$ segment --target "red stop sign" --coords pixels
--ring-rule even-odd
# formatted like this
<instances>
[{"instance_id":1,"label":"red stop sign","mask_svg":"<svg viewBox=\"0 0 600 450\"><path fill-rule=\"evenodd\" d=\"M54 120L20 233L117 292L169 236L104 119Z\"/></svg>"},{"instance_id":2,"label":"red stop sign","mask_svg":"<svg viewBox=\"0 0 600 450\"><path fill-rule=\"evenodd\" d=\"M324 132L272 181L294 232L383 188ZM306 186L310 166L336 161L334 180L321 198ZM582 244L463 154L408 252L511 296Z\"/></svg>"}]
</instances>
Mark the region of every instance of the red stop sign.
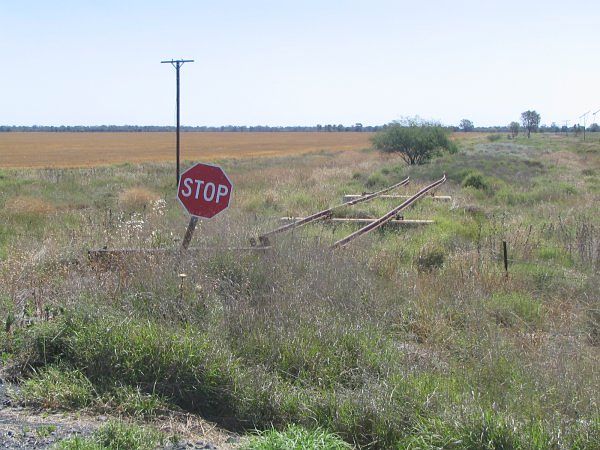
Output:
<instances>
[{"instance_id":1,"label":"red stop sign","mask_svg":"<svg viewBox=\"0 0 600 450\"><path fill-rule=\"evenodd\" d=\"M211 218L228 207L232 190L232 184L226 175L220 167L202 163L198 163L181 174L179 182L177 195L184 208L193 216L205 218Z\"/></svg>"}]
</instances>

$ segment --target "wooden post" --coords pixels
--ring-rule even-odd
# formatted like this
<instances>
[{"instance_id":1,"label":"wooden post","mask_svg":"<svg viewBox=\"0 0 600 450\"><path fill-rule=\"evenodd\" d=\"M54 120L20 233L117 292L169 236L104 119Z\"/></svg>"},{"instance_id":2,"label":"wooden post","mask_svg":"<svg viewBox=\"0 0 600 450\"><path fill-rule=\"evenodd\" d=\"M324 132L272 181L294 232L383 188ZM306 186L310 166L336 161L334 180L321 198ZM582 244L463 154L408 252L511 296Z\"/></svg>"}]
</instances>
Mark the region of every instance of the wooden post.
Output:
<instances>
[{"instance_id":1,"label":"wooden post","mask_svg":"<svg viewBox=\"0 0 600 450\"><path fill-rule=\"evenodd\" d=\"M503 241L503 255L504 263L505 275L508 279L508 266L507 247L507 242L505 241Z\"/></svg>"},{"instance_id":2,"label":"wooden post","mask_svg":"<svg viewBox=\"0 0 600 450\"><path fill-rule=\"evenodd\" d=\"M188 225L182 244L182 249L185 250L188 248L194 232L198 221L198 217L194 216L192 216Z\"/></svg>"}]
</instances>

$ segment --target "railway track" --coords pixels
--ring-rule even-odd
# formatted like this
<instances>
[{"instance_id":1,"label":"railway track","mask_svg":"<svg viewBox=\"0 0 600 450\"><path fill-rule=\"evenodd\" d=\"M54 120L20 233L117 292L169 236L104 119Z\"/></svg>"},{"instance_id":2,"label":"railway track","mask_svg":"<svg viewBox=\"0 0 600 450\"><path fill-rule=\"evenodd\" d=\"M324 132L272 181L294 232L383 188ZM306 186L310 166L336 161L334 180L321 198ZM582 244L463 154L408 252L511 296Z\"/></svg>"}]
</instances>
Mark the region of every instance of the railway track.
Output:
<instances>
[{"instance_id":1,"label":"railway track","mask_svg":"<svg viewBox=\"0 0 600 450\"><path fill-rule=\"evenodd\" d=\"M347 206L351 206L360 203L369 201L378 197L394 189L407 185L410 181L410 177L407 178L398 183L376 192L362 195L361 197L352 199L330 208L318 212L306 217L297 220L293 222L270 231L259 236L259 242L261 246L269 246L270 242L269 237L285 232L293 230L305 225L311 223L328 218L331 218L334 210ZM256 246L256 240L252 239L250 242L251 246Z\"/></svg>"},{"instance_id":2,"label":"railway track","mask_svg":"<svg viewBox=\"0 0 600 450\"><path fill-rule=\"evenodd\" d=\"M442 178L427 186L405 201L400 205L394 208L380 218L356 231L342 239L335 242L331 247L333 249L343 247L349 244L351 241L380 227L386 223L394 219L398 214L400 212L409 207L421 198L433 191L447 180L445 174Z\"/></svg>"},{"instance_id":3,"label":"railway track","mask_svg":"<svg viewBox=\"0 0 600 450\"><path fill-rule=\"evenodd\" d=\"M271 243L269 238L275 235L296 229L307 224L322 220L335 221L341 221L344 219L334 219L332 216L335 210L346 206L350 206L377 198L389 198L391 197L382 195L392 190L407 185L410 180L408 176L406 179L400 182L379 191L372 193L363 195L358 197L354 196L343 203L302 218L294 219L289 223L261 235L258 238L261 247L269 247ZM401 204L391 210L380 218L366 221L367 225L345 237L335 242L330 248L334 249L346 246L353 240L378 228L390 222L402 222L402 220L398 220L398 214L412 205L417 201L428 194L432 194L438 187L446 181L445 174L442 178L426 186L413 195L402 197L407 199ZM257 246L256 239L251 239L251 246ZM419 221L423 223L428 223L431 221Z\"/></svg>"}]
</instances>

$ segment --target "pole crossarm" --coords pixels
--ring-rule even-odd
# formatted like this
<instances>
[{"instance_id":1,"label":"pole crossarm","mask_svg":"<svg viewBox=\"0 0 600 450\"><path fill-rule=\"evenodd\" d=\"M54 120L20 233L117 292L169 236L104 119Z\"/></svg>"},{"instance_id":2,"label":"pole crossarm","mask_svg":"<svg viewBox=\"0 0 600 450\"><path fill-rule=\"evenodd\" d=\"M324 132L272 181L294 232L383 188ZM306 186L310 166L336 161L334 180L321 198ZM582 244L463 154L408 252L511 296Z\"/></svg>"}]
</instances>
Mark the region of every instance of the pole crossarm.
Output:
<instances>
[{"instance_id":1,"label":"pole crossarm","mask_svg":"<svg viewBox=\"0 0 600 450\"><path fill-rule=\"evenodd\" d=\"M161 61L161 63L182 64L188 62L196 62L193 60L167 60L165 61Z\"/></svg>"}]
</instances>

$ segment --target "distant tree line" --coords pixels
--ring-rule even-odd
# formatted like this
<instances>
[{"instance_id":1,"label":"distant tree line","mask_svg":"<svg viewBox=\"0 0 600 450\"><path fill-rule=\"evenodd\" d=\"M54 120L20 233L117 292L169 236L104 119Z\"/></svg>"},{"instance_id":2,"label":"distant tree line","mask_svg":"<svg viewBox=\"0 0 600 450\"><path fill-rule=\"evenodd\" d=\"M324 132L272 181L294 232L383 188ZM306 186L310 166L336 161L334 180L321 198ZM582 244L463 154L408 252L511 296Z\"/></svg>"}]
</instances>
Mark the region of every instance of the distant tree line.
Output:
<instances>
[{"instance_id":1,"label":"distant tree line","mask_svg":"<svg viewBox=\"0 0 600 450\"><path fill-rule=\"evenodd\" d=\"M576 124L569 127L565 126L558 126L554 121L549 125L544 124L540 126L540 115L535 111L528 110L522 113L520 119L520 123L515 121L505 126L491 126L487 127L475 126L471 120L463 119L458 126L454 126L448 127L453 131L474 132L497 133L510 133L512 137L516 137L522 128L528 135L532 132L549 133L570 132L578 133L583 131L583 125ZM586 132L600 132L600 125L597 123L593 123L586 127Z\"/></svg>"},{"instance_id":2,"label":"distant tree line","mask_svg":"<svg viewBox=\"0 0 600 450\"><path fill-rule=\"evenodd\" d=\"M360 123L349 126L329 124L310 126L243 126L232 125L218 126L181 126L181 131L190 132L374 132L385 128L387 125L366 126ZM0 125L0 132L170 132L175 131L176 126L163 126L113 125L85 126L47 126L37 125L29 126L7 125Z\"/></svg>"},{"instance_id":3,"label":"distant tree line","mask_svg":"<svg viewBox=\"0 0 600 450\"><path fill-rule=\"evenodd\" d=\"M368 126L357 123L350 126L329 124L310 126L239 126L235 125L215 126L182 126L180 131L189 132L374 132L385 130L391 124ZM92 126L49 126L35 125L31 126L9 125L0 125L0 132L175 132L175 126L104 125ZM504 132L513 134L520 129L514 126L520 123L514 122L505 126L492 126L486 127L476 126L469 119L463 119L459 125L446 127L452 131L499 133ZM560 127L554 122L550 125L540 125L536 128L532 127L531 131L547 132L565 132L572 131L576 133L583 131L582 125L564 126ZM593 123L585 129L590 132L600 132L600 127L597 123Z\"/></svg>"}]
</instances>

